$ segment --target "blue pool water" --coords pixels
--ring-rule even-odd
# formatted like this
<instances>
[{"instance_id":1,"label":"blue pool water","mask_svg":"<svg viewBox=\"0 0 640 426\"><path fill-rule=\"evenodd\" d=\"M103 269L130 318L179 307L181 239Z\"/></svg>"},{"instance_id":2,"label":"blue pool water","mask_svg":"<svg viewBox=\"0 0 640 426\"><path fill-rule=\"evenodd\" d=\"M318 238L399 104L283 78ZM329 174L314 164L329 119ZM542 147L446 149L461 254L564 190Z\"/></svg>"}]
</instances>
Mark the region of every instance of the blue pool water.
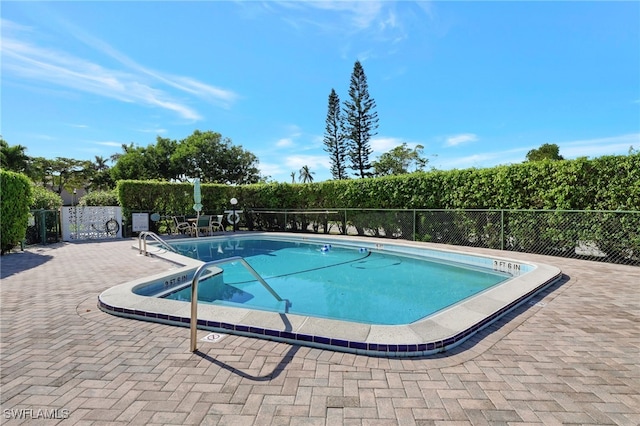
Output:
<instances>
[{"instance_id":1,"label":"blue pool water","mask_svg":"<svg viewBox=\"0 0 640 426\"><path fill-rule=\"evenodd\" d=\"M510 275L488 269L400 255L354 247L262 239L231 239L176 243L171 243L181 254L204 261L217 260L241 255L282 298L290 301L289 313L367 323L390 325L409 324L465 299L507 279ZM282 306L240 263L220 264L223 275L200 281L198 297L200 302L282 312ZM188 284L164 296L171 299L190 301L191 290Z\"/></svg>"},{"instance_id":2,"label":"blue pool water","mask_svg":"<svg viewBox=\"0 0 640 426\"><path fill-rule=\"evenodd\" d=\"M289 313L373 324L397 325L411 323L465 299L507 279L510 275L488 269L381 252L355 247L263 239L230 239L225 241L215 240L172 244L181 254L204 261L223 259L241 255L282 298L290 301ZM222 275L201 281L197 299L205 303L274 311L282 311L282 306L239 262L217 265L224 271ZM162 296L170 299L190 301L191 292L188 284Z\"/></svg>"}]
</instances>

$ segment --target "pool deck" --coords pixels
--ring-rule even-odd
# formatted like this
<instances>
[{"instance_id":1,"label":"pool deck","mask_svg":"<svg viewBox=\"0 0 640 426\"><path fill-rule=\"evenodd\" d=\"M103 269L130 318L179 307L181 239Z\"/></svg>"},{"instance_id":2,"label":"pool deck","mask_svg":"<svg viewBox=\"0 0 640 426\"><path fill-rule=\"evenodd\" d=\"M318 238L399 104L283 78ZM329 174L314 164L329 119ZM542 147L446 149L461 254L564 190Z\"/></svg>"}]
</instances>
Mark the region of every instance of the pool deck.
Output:
<instances>
[{"instance_id":1,"label":"pool deck","mask_svg":"<svg viewBox=\"0 0 640 426\"><path fill-rule=\"evenodd\" d=\"M47 416L60 418L45 424L112 425L118 424L323 425L436 425L563 424L640 425L640 268L493 250L449 247L449 249L543 263L561 268L566 277L541 292L531 303L526 303L447 353L416 359L371 357L231 335L212 342L199 341L199 353L189 352L189 328L126 319L104 313L95 306L99 294L114 286L176 267L166 262L143 256L131 248L132 240L78 243L63 243L29 249L0 257L0 349L1 416L3 424L35 424ZM210 333L199 330L199 339Z\"/></svg>"}]
</instances>

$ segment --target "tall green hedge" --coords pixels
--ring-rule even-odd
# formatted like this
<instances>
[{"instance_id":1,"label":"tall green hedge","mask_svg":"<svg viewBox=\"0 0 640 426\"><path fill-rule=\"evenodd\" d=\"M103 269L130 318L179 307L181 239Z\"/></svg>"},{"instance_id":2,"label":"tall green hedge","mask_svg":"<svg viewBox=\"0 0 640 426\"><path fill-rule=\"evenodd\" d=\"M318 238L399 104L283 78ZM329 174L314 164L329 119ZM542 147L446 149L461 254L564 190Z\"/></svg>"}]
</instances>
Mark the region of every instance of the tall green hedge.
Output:
<instances>
[{"instance_id":1,"label":"tall green hedge","mask_svg":"<svg viewBox=\"0 0 640 426\"><path fill-rule=\"evenodd\" d=\"M147 181L122 180L118 182L116 190L125 217L129 217L132 212L157 212L162 214L195 215L196 213L193 209L193 185L188 183L178 183ZM234 187L217 184L201 184L203 212L214 213L228 208Z\"/></svg>"},{"instance_id":2,"label":"tall green hedge","mask_svg":"<svg viewBox=\"0 0 640 426\"><path fill-rule=\"evenodd\" d=\"M13 247L25 238L28 222L30 207L33 201L32 196L32 188L31 183L28 177L24 175L0 169L0 254L10 251Z\"/></svg>"},{"instance_id":3,"label":"tall green hedge","mask_svg":"<svg viewBox=\"0 0 640 426\"><path fill-rule=\"evenodd\" d=\"M229 200L232 196L239 200L238 209L378 208L383 209L537 209L580 210L640 210L640 153L624 156L605 156L593 159L582 158L574 160L530 162L491 168L425 172L396 176L300 184L277 183L236 186L202 184L203 210L208 213L216 213L230 208ZM119 199L126 215L133 211L151 211L188 214L193 214L193 185L161 182L120 181L118 185Z\"/></svg>"}]
</instances>

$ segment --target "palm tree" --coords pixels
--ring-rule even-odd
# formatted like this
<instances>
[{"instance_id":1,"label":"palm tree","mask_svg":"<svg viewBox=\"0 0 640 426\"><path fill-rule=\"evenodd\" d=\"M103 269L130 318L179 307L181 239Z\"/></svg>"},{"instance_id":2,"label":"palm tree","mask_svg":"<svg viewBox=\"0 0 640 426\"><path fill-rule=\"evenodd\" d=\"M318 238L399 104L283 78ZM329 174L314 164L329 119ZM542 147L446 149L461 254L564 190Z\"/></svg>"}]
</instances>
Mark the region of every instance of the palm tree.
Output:
<instances>
[{"instance_id":1,"label":"palm tree","mask_svg":"<svg viewBox=\"0 0 640 426\"><path fill-rule=\"evenodd\" d=\"M5 169L8 170L21 173L27 170L30 158L26 154L25 152L27 148L21 145L9 146L7 142L0 137L0 166Z\"/></svg>"},{"instance_id":2,"label":"palm tree","mask_svg":"<svg viewBox=\"0 0 640 426\"><path fill-rule=\"evenodd\" d=\"M122 153L115 153L110 156L110 160L112 163L116 163L123 155L133 150L134 146L132 142L128 145L124 144L120 144L123 151Z\"/></svg>"},{"instance_id":3,"label":"palm tree","mask_svg":"<svg viewBox=\"0 0 640 426\"><path fill-rule=\"evenodd\" d=\"M110 167L106 164L108 160L101 156L95 156L95 161L91 165L91 188L97 190L107 190L115 186L115 184L112 179L109 171Z\"/></svg>"},{"instance_id":4,"label":"palm tree","mask_svg":"<svg viewBox=\"0 0 640 426\"><path fill-rule=\"evenodd\" d=\"M109 169L109 167L107 164L107 159L101 156L95 156L95 160L93 166L95 170L99 172L105 170Z\"/></svg>"},{"instance_id":5,"label":"palm tree","mask_svg":"<svg viewBox=\"0 0 640 426\"><path fill-rule=\"evenodd\" d=\"M299 174L299 180L303 183L312 183L313 181L313 177L312 175L316 173L309 170L309 167L306 165L300 169Z\"/></svg>"}]
</instances>

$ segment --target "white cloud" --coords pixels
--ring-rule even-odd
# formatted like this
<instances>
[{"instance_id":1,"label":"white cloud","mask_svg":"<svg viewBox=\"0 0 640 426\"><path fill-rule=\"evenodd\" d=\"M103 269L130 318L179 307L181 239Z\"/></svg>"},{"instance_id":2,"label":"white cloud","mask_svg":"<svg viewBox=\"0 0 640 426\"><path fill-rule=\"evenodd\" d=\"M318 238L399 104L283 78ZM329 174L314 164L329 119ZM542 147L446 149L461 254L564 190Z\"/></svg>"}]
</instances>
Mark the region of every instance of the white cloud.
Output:
<instances>
[{"instance_id":1,"label":"white cloud","mask_svg":"<svg viewBox=\"0 0 640 426\"><path fill-rule=\"evenodd\" d=\"M515 150L511 150L487 153L483 153L453 158L448 158L445 156L441 156L437 157L437 161L434 161L432 165L436 168L445 170L452 169L461 169L474 167L481 168L494 166L500 164L510 164L524 161L526 150L520 149Z\"/></svg>"},{"instance_id":2,"label":"white cloud","mask_svg":"<svg viewBox=\"0 0 640 426\"><path fill-rule=\"evenodd\" d=\"M366 29L373 25L375 21L379 19L379 15L382 8L382 2L378 1L318 1L314 2L304 2L306 6L338 13L343 14L347 17L352 26L359 30Z\"/></svg>"},{"instance_id":3,"label":"white cloud","mask_svg":"<svg viewBox=\"0 0 640 426\"><path fill-rule=\"evenodd\" d=\"M159 134L157 135L167 133L168 130L163 128L149 128L145 129L137 129L138 132L146 133Z\"/></svg>"},{"instance_id":4,"label":"white cloud","mask_svg":"<svg viewBox=\"0 0 640 426\"><path fill-rule=\"evenodd\" d=\"M165 77L159 74L150 74L169 85L194 95L217 102L226 107L231 103L237 100L239 96L234 91L223 89L203 83L189 77L177 76L171 76L169 75Z\"/></svg>"},{"instance_id":5,"label":"white cloud","mask_svg":"<svg viewBox=\"0 0 640 426\"><path fill-rule=\"evenodd\" d=\"M294 147L295 147L297 151L307 151L316 149L323 144L323 137L314 135L306 134L304 132L298 125L292 124L284 126L285 136L276 140L275 147L280 148L284 148L289 150ZM301 138L303 139L303 143L298 143Z\"/></svg>"},{"instance_id":6,"label":"white cloud","mask_svg":"<svg viewBox=\"0 0 640 426\"><path fill-rule=\"evenodd\" d=\"M294 124L290 124L285 126L285 131L290 134L290 137L294 138L302 135L302 130L298 125Z\"/></svg>"},{"instance_id":7,"label":"white cloud","mask_svg":"<svg viewBox=\"0 0 640 426\"><path fill-rule=\"evenodd\" d=\"M301 167L305 166L309 167L310 171L314 172L318 171L315 169L329 169L330 165L329 158L325 155L292 155L288 156L284 159L284 163L293 171L298 172Z\"/></svg>"},{"instance_id":8,"label":"white cloud","mask_svg":"<svg viewBox=\"0 0 640 426\"><path fill-rule=\"evenodd\" d=\"M284 126L284 131L286 134L286 136L282 137L275 142L275 146L279 148L290 148L295 146L296 142L295 140L301 136L302 132L300 127L294 124L289 124Z\"/></svg>"},{"instance_id":9,"label":"white cloud","mask_svg":"<svg viewBox=\"0 0 640 426\"><path fill-rule=\"evenodd\" d=\"M445 142L445 146L449 147L453 146L457 146L465 143L474 142L478 140L477 135L472 133L464 133L448 137Z\"/></svg>"},{"instance_id":10,"label":"white cloud","mask_svg":"<svg viewBox=\"0 0 640 426\"><path fill-rule=\"evenodd\" d=\"M297 154L284 157L282 162L261 161L259 167L260 171L263 176L268 176L277 181L286 182L291 182L291 172L295 173L297 182L300 169L304 166L308 166L313 175L315 181L320 181L328 178L328 171L330 167L329 160L325 155L301 155Z\"/></svg>"},{"instance_id":11,"label":"white cloud","mask_svg":"<svg viewBox=\"0 0 640 426\"><path fill-rule=\"evenodd\" d=\"M28 32L28 33L32 32L34 28L30 26L26 26L6 19L0 18L0 25L3 31L3 38L5 33L12 32Z\"/></svg>"},{"instance_id":12,"label":"white cloud","mask_svg":"<svg viewBox=\"0 0 640 426\"><path fill-rule=\"evenodd\" d=\"M50 135L44 134L33 134L29 136L36 139L47 140L57 140L57 138Z\"/></svg>"},{"instance_id":13,"label":"white cloud","mask_svg":"<svg viewBox=\"0 0 640 426\"><path fill-rule=\"evenodd\" d=\"M632 145L636 149L640 147L640 133L632 133L623 135L593 139L569 141L565 142L553 142L560 148L559 153L565 158L574 158L583 156L596 157L606 155L617 155L626 154Z\"/></svg>"},{"instance_id":14,"label":"white cloud","mask_svg":"<svg viewBox=\"0 0 640 426\"><path fill-rule=\"evenodd\" d=\"M136 62L127 56L113 48L108 44L88 34L82 30L68 22L61 22L68 30L72 34L80 41L97 50L115 59L122 64L140 73L151 77L170 86L199 97L222 103L224 107L237 99L237 94L231 91L223 89L203 83L189 77L166 74L149 69Z\"/></svg>"},{"instance_id":15,"label":"white cloud","mask_svg":"<svg viewBox=\"0 0 640 426\"><path fill-rule=\"evenodd\" d=\"M407 34L404 28L402 16L398 14L395 2L372 0L360 1L324 0L322 1L272 1L265 4L264 9L270 13L279 13L282 20L294 28L299 29L313 27L327 34L349 36L365 33L370 41L396 42L407 38Z\"/></svg>"},{"instance_id":16,"label":"white cloud","mask_svg":"<svg viewBox=\"0 0 640 426\"><path fill-rule=\"evenodd\" d=\"M95 142L96 146L97 145L112 147L116 147L120 148L123 144L122 142L108 141L103 141L99 142Z\"/></svg>"},{"instance_id":17,"label":"white cloud","mask_svg":"<svg viewBox=\"0 0 640 426\"><path fill-rule=\"evenodd\" d=\"M380 155L387 152L396 147L406 143L408 148L412 149L419 145L425 146L425 144L418 142L412 142L404 140L400 138L390 137L380 137L376 138L371 138L370 143L374 155Z\"/></svg>"},{"instance_id":18,"label":"white cloud","mask_svg":"<svg viewBox=\"0 0 640 426\"><path fill-rule=\"evenodd\" d=\"M264 162L260 162L259 167L261 175L265 176L269 176L273 178L277 177L287 172L282 168L281 164L276 163Z\"/></svg>"},{"instance_id":19,"label":"white cloud","mask_svg":"<svg viewBox=\"0 0 640 426\"><path fill-rule=\"evenodd\" d=\"M379 155L384 153L403 143L402 139L390 137L379 137L377 138L372 138L370 141L370 145L373 151L373 153Z\"/></svg>"},{"instance_id":20,"label":"white cloud","mask_svg":"<svg viewBox=\"0 0 640 426\"><path fill-rule=\"evenodd\" d=\"M387 74L382 77L383 80L389 80L401 77L407 72L407 67L405 66L399 66L392 69Z\"/></svg>"},{"instance_id":21,"label":"white cloud","mask_svg":"<svg viewBox=\"0 0 640 426\"><path fill-rule=\"evenodd\" d=\"M121 70L109 68L50 47L41 47L15 37L12 31L4 31L2 45L4 74L39 82L52 84L76 91L80 91L129 103L135 103L156 107L174 112L184 119L196 121L202 118L196 110L183 101L177 99L166 90L167 86L226 107L238 97L234 92L211 86L188 77L167 75L143 67L103 42L85 34L71 26L67 25L78 39L104 54L117 60L125 67ZM19 29L17 25L10 25L10 29ZM2 20L3 25L8 21Z\"/></svg>"},{"instance_id":22,"label":"white cloud","mask_svg":"<svg viewBox=\"0 0 640 426\"><path fill-rule=\"evenodd\" d=\"M380 21L378 25L381 30L385 30L387 28L394 28L398 26L397 16L395 12L393 10L389 10L386 18Z\"/></svg>"},{"instance_id":23,"label":"white cloud","mask_svg":"<svg viewBox=\"0 0 640 426\"><path fill-rule=\"evenodd\" d=\"M276 141L276 146L282 148L291 147L294 145L294 141L290 138L283 138Z\"/></svg>"},{"instance_id":24,"label":"white cloud","mask_svg":"<svg viewBox=\"0 0 640 426\"><path fill-rule=\"evenodd\" d=\"M607 155L626 155L631 146L640 147L640 133L632 133L618 136L561 142L550 142L559 146L561 155L567 159L587 156L591 158ZM461 157L448 157L444 155L438 156L436 161L432 162L434 167L445 170L457 168L482 167L492 167L501 164L513 164L525 161L527 152L532 149L538 148L539 146L533 146L516 148L499 151L479 153Z\"/></svg>"},{"instance_id":25,"label":"white cloud","mask_svg":"<svg viewBox=\"0 0 640 426\"><path fill-rule=\"evenodd\" d=\"M417 30L422 31L427 20L430 27L434 16L429 0L421 0L417 2L403 2L383 0L355 0L287 1L272 1L261 2L263 13L277 16L284 23L297 31L316 31L326 37L328 43L337 38L339 45L337 47L342 59L349 60L356 58L362 62L372 58L386 57L397 53L400 43L409 39L412 31ZM255 13L245 15L254 19L262 19Z\"/></svg>"}]
</instances>

